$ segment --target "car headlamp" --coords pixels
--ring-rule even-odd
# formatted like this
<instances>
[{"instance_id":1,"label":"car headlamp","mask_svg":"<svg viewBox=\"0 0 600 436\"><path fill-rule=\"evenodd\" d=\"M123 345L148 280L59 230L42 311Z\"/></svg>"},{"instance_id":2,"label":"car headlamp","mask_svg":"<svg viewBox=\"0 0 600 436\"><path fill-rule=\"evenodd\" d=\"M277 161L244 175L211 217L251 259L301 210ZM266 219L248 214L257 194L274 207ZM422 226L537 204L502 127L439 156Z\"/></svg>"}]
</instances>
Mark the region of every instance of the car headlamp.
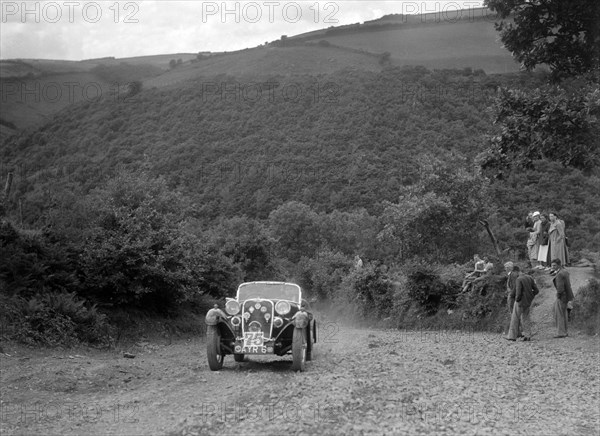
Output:
<instances>
[{"instance_id":1,"label":"car headlamp","mask_svg":"<svg viewBox=\"0 0 600 436\"><path fill-rule=\"evenodd\" d=\"M289 302L282 300L281 300L276 303L275 308L276 312L281 315L285 315L289 313L291 309Z\"/></svg>"},{"instance_id":2,"label":"car headlamp","mask_svg":"<svg viewBox=\"0 0 600 436\"><path fill-rule=\"evenodd\" d=\"M225 307L227 314L231 315L235 315L239 313L240 307L239 303L235 300L231 299L226 302Z\"/></svg>"}]
</instances>

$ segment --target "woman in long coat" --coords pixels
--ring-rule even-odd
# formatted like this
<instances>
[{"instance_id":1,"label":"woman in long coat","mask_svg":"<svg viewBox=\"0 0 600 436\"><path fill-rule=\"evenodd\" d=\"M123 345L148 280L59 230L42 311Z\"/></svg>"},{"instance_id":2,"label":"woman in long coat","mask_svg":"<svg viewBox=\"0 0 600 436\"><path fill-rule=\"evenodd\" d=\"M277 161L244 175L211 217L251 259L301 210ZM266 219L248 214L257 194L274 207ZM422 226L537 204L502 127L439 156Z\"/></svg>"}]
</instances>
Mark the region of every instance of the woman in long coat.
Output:
<instances>
[{"instance_id":1,"label":"woman in long coat","mask_svg":"<svg viewBox=\"0 0 600 436\"><path fill-rule=\"evenodd\" d=\"M549 213L550 227L548 232L549 236L548 259L548 264L554 259L560 259L563 266L568 264L568 250L566 246L565 235L565 226L563 221L559 219L556 213Z\"/></svg>"},{"instance_id":2,"label":"woman in long coat","mask_svg":"<svg viewBox=\"0 0 600 436\"><path fill-rule=\"evenodd\" d=\"M548 248L549 238L548 231L549 233L550 223L545 214L540 214L541 229L539 239L539 245L538 260L541 264L540 268L547 267L549 268L550 263L547 262L548 256Z\"/></svg>"}]
</instances>

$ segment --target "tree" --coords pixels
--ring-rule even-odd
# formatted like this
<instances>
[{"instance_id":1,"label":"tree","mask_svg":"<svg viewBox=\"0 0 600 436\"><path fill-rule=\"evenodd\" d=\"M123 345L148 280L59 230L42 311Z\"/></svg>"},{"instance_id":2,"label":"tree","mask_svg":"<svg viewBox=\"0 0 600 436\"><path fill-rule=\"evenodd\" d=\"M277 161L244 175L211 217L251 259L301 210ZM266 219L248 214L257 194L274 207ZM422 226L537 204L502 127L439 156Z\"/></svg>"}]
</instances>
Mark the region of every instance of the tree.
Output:
<instances>
[{"instance_id":1,"label":"tree","mask_svg":"<svg viewBox=\"0 0 600 436\"><path fill-rule=\"evenodd\" d=\"M141 81L133 81L128 84L128 96L130 97L135 95L142 91L143 85Z\"/></svg>"},{"instance_id":2,"label":"tree","mask_svg":"<svg viewBox=\"0 0 600 436\"><path fill-rule=\"evenodd\" d=\"M491 209L487 188L488 182L478 174L471 174L461 161L443 161L432 158L421 166L421 179L418 183L401 189L398 203L384 202L385 207L382 217L384 227L377 238L391 250L390 254L395 258L406 260L415 256L443 262L460 260L470 257L478 245L478 235L476 228L479 219L488 214Z\"/></svg>"},{"instance_id":3,"label":"tree","mask_svg":"<svg viewBox=\"0 0 600 436\"><path fill-rule=\"evenodd\" d=\"M547 64L556 79L596 71L600 65L600 3L596 0L486 0L484 4L497 13L503 20L496 24L496 28L499 32L504 45L527 70L531 70L538 65ZM504 20L513 17L513 22Z\"/></svg>"},{"instance_id":4,"label":"tree","mask_svg":"<svg viewBox=\"0 0 600 436\"><path fill-rule=\"evenodd\" d=\"M302 203L294 201L290 201L282 205L270 213L269 218L269 226L272 236L276 239L282 255L295 263L303 256L312 257L320 245L320 241L318 219L318 214L308 206Z\"/></svg>"},{"instance_id":5,"label":"tree","mask_svg":"<svg viewBox=\"0 0 600 436\"><path fill-rule=\"evenodd\" d=\"M380 65L389 65L391 61L391 53L387 51L386 51L379 56L379 61L378 61Z\"/></svg>"},{"instance_id":6,"label":"tree","mask_svg":"<svg viewBox=\"0 0 600 436\"><path fill-rule=\"evenodd\" d=\"M230 259L231 263L240 268L241 272L240 280L244 281L263 280L274 280L278 279L274 253L274 240L269 237L267 230L261 222L247 217L235 217L221 221L204 233L211 247L216 247L220 253Z\"/></svg>"},{"instance_id":7,"label":"tree","mask_svg":"<svg viewBox=\"0 0 600 436\"><path fill-rule=\"evenodd\" d=\"M504 89L494 105L495 121L500 128L498 134L492 138L490 150L480 156L482 167L498 169L509 167L524 168L532 168L534 160L546 159L559 162L563 165L585 170L600 166L600 146L597 139L600 135L600 92L594 84L585 84L572 91L562 86L547 86L532 90Z\"/></svg>"},{"instance_id":8,"label":"tree","mask_svg":"<svg viewBox=\"0 0 600 436\"><path fill-rule=\"evenodd\" d=\"M501 18L513 17L514 22L501 21L495 25L505 45L528 70L544 64L549 66L554 84L531 89L508 89L501 92L494 106L495 123L499 128L497 134L490 139L491 147L479 157L483 168L494 169L497 177L502 176L502 169L507 167L532 168L535 161L547 159L580 169L591 169L600 163L600 147L597 140L599 133L600 97L597 72L600 66L600 4L595 0L487 0L486 5L497 12Z\"/></svg>"},{"instance_id":9,"label":"tree","mask_svg":"<svg viewBox=\"0 0 600 436\"><path fill-rule=\"evenodd\" d=\"M183 229L184 201L180 195L169 190L164 179L141 174L120 174L92 193L95 198L97 223L85 243L82 257L86 286L85 294L97 300L117 305L135 305L149 309L165 310L169 305L206 292L213 293L205 276L218 263Z\"/></svg>"}]
</instances>

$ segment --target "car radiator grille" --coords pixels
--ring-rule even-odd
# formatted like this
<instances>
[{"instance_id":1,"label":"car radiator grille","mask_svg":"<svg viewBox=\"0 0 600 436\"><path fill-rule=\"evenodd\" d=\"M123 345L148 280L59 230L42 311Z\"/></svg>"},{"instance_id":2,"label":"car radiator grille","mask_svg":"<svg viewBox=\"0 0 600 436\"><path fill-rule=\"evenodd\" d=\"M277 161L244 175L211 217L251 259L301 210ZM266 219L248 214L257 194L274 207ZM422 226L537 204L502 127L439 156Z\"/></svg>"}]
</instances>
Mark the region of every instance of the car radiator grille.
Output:
<instances>
[{"instance_id":1,"label":"car radiator grille","mask_svg":"<svg viewBox=\"0 0 600 436\"><path fill-rule=\"evenodd\" d=\"M270 300L246 300L243 305L242 310L242 325L243 333L254 331L262 331L265 338L271 338L272 332L272 325L274 314L274 303Z\"/></svg>"}]
</instances>

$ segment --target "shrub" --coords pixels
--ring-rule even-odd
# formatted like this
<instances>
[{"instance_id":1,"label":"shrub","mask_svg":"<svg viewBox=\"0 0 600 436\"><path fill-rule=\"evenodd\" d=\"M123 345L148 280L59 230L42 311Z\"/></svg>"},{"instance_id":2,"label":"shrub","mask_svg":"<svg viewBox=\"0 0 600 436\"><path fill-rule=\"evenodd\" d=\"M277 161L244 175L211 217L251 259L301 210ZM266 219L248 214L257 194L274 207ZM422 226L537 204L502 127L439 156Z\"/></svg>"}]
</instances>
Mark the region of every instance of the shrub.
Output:
<instances>
[{"instance_id":1,"label":"shrub","mask_svg":"<svg viewBox=\"0 0 600 436\"><path fill-rule=\"evenodd\" d=\"M342 282L341 286L342 292L339 292L337 298L355 303L359 311L363 318L375 317L381 319L390 316L392 311L394 298L394 288L392 280L387 276L385 265L375 265L368 263L361 268L351 271Z\"/></svg>"},{"instance_id":2,"label":"shrub","mask_svg":"<svg viewBox=\"0 0 600 436\"><path fill-rule=\"evenodd\" d=\"M459 275L456 270L448 268L444 270L439 266L422 261L413 261L408 263L403 267L406 278L404 286L404 306L407 308L415 303L423 310L426 315L433 315L442 307L445 309L454 307L457 294L460 290ZM441 274L443 271L445 282L442 279Z\"/></svg>"},{"instance_id":3,"label":"shrub","mask_svg":"<svg viewBox=\"0 0 600 436\"><path fill-rule=\"evenodd\" d=\"M215 275L213 266L220 266L220 262L198 244L197 238L184 231L182 222L185 209L182 198L168 188L164 179L151 177L144 173L130 175L122 174L108 182L104 188L97 190L92 194L97 198L97 220L85 243L82 259L84 272L86 276L86 292L97 301L117 305L133 305L151 310L164 310L176 303L185 300L190 294L205 292L200 286L203 273L211 277Z\"/></svg>"},{"instance_id":4,"label":"shrub","mask_svg":"<svg viewBox=\"0 0 600 436\"><path fill-rule=\"evenodd\" d=\"M506 308L506 276L492 275L482 277L482 280L475 283L470 292L463 294L458 298L457 303L463 315L463 320L467 323L473 324L478 329L500 331L509 321L509 315Z\"/></svg>"},{"instance_id":5,"label":"shrub","mask_svg":"<svg viewBox=\"0 0 600 436\"><path fill-rule=\"evenodd\" d=\"M595 279L590 279L586 285L580 288L574 300L572 315L574 325L584 330L589 334L597 334L600 329L600 282Z\"/></svg>"},{"instance_id":6,"label":"shrub","mask_svg":"<svg viewBox=\"0 0 600 436\"><path fill-rule=\"evenodd\" d=\"M583 259L588 260L592 264L594 269L596 273L600 273L600 253L596 252L586 249L582 249L582 250L570 252L570 259L572 264L575 264Z\"/></svg>"},{"instance_id":7,"label":"shrub","mask_svg":"<svg viewBox=\"0 0 600 436\"><path fill-rule=\"evenodd\" d=\"M78 252L76 248L71 246L68 241L49 230L36 232L19 230L8 221L1 221L0 226L0 249L3 253L0 257L0 280L4 285L2 289L5 294L29 298L38 293L53 292L67 292L76 290L79 285L77 274L77 260Z\"/></svg>"},{"instance_id":8,"label":"shrub","mask_svg":"<svg viewBox=\"0 0 600 436\"><path fill-rule=\"evenodd\" d=\"M72 346L81 343L87 343L105 345L109 344L111 331L104 314L99 313L95 306L87 304L73 293L66 293L58 294L53 293L44 295L36 295L28 299L16 296L0 295L0 314L4 323L3 329L8 338L30 344L41 344L51 346L61 345Z\"/></svg>"},{"instance_id":9,"label":"shrub","mask_svg":"<svg viewBox=\"0 0 600 436\"><path fill-rule=\"evenodd\" d=\"M352 267L352 261L346 256L338 252L325 249L318 251L316 258L309 258L303 257L298 264L297 269L297 276L302 287L308 291L312 296L322 301L325 300L335 299L340 290L340 286Z\"/></svg>"}]
</instances>

